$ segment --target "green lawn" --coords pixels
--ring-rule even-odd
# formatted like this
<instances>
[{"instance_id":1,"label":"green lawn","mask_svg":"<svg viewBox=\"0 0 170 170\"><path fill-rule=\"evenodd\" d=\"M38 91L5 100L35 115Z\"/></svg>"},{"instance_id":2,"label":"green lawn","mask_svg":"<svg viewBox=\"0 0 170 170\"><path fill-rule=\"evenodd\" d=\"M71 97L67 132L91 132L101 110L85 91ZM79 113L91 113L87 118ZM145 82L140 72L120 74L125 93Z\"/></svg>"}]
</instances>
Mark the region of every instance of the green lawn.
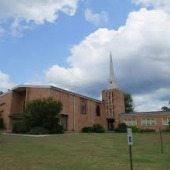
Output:
<instances>
[{"instance_id":1,"label":"green lawn","mask_svg":"<svg viewBox=\"0 0 170 170\"><path fill-rule=\"evenodd\" d=\"M40 137L19 136L9 135L0 135L0 170L97 170L95 169L104 170L129 170L129 155L126 134L121 134L107 133L105 134L68 134ZM160 154L160 142L158 133L150 133L146 134L133 134L134 141L133 150L134 170L170 170L170 133L163 133L164 147L164 154Z\"/></svg>"}]
</instances>

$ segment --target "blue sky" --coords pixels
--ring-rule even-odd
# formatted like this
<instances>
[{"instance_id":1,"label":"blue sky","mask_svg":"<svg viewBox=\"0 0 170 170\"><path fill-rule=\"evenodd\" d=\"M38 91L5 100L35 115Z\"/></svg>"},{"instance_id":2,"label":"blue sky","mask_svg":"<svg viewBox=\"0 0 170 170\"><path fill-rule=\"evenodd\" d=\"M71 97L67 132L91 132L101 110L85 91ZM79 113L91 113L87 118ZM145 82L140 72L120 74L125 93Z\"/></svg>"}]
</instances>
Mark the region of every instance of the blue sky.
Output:
<instances>
[{"instance_id":1,"label":"blue sky","mask_svg":"<svg viewBox=\"0 0 170 170\"><path fill-rule=\"evenodd\" d=\"M112 52L118 86L124 91L131 93L135 99L136 110L140 111L159 110L162 105L166 105L170 98L170 92L168 75L170 72L169 66L170 62L169 52L170 52L169 40L167 38L170 34L169 12L170 4L167 0L163 1L159 0L79 0L62 1L56 0L49 1L41 0L27 2L23 0L16 1L0 0L0 77L0 90L4 91L18 84L51 84L100 99L101 90L107 88L107 82L109 75L109 53Z\"/></svg>"},{"instance_id":2,"label":"blue sky","mask_svg":"<svg viewBox=\"0 0 170 170\"><path fill-rule=\"evenodd\" d=\"M11 36L10 30L10 26L11 22L5 23L3 27L6 27L9 32L2 37L2 41L0 47L0 54L1 60L0 67L2 71L10 75L11 81L17 83L23 83L37 78L37 75L41 77L42 71L48 69L52 65L57 63L62 66L67 66L66 59L70 52L70 48L74 45L78 43L87 36L99 28L117 29L121 26L125 24L128 15L130 11L139 9L133 4L132 4L130 0L122 0L124 1L116 0L101 0L100 2L97 0L89 0L85 1L79 2L79 6L74 16L69 16L61 12L60 12L57 20L53 23L46 23L38 25L32 23L27 25L32 25L31 30L27 30L17 33L22 35ZM102 23L97 26L85 20L84 13L87 8L92 10L95 13L99 13L104 10L108 15L108 23Z\"/></svg>"}]
</instances>

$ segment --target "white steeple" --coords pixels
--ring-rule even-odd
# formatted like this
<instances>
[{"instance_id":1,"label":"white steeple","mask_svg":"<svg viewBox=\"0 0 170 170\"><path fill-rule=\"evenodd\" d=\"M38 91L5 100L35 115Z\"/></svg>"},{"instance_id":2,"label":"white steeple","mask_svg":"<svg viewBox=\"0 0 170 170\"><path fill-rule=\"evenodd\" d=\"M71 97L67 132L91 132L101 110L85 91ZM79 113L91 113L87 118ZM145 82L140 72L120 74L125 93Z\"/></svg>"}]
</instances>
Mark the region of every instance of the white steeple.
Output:
<instances>
[{"instance_id":1,"label":"white steeple","mask_svg":"<svg viewBox=\"0 0 170 170\"><path fill-rule=\"evenodd\" d=\"M112 55L110 52L110 76L108 84L108 88L111 89L117 89L118 88L116 83L116 79L115 78L113 64L112 59Z\"/></svg>"}]
</instances>

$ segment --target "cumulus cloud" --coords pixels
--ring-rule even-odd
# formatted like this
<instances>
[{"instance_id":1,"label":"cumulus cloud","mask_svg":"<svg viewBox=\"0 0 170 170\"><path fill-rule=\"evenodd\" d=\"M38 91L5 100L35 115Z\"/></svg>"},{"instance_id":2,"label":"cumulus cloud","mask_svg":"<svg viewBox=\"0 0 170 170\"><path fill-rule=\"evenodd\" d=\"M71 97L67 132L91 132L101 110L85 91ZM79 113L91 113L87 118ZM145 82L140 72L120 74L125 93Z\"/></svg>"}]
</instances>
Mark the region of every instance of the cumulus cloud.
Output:
<instances>
[{"instance_id":1,"label":"cumulus cloud","mask_svg":"<svg viewBox=\"0 0 170 170\"><path fill-rule=\"evenodd\" d=\"M137 103L137 108L141 109L140 104L140 98L142 94L147 94L142 96L144 100L148 101L144 98L154 94L157 95L151 98L157 101L165 101L160 97L160 93L165 94L159 89L168 89L170 82L169 76L170 74L170 38L169 40L170 34L170 15L162 10L152 10L142 9L136 12L131 12L128 17L125 26L121 27L117 30L99 29L85 38L83 41L71 48L71 53L67 60L69 67L67 68L54 65L45 72L46 81L56 84L57 86L69 88L71 90L87 93L98 96L100 95L101 89L107 89L107 82L109 75L109 53L112 51L115 68L115 73L119 87L123 90L133 94ZM152 105L150 99L150 105L148 104L148 110L157 110L159 107L153 108L156 104ZM167 98L170 97L170 91L166 90Z\"/></svg>"},{"instance_id":2,"label":"cumulus cloud","mask_svg":"<svg viewBox=\"0 0 170 170\"><path fill-rule=\"evenodd\" d=\"M26 29L28 29L28 23L32 22L36 24L42 24L46 22L51 22L51 23L55 22L58 17L58 13L61 12L65 13L66 15L73 16L75 13L77 8L78 2L78 0L27 0L13 0L9 2L10 1L5 0L1 0L0 3L0 20L1 22L5 22L7 20L12 20L11 28L14 35L20 31ZM25 24L22 26L20 25Z\"/></svg>"},{"instance_id":3,"label":"cumulus cloud","mask_svg":"<svg viewBox=\"0 0 170 170\"><path fill-rule=\"evenodd\" d=\"M161 9L161 8L169 12L170 12L170 1L168 0L132 0L132 2L134 2L136 4L141 4L145 6L146 7L151 7L159 9Z\"/></svg>"},{"instance_id":4,"label":"cumulus cloud","mask_svg":"<svg viewBox=\"0 0 170 170\"><path fill-rule=\"evenodd\" d=\"M11 82L10 81L9 76L1 71L0 72L0 91L8 91L6 90L10 89L15 86L15 84Z\"/></svg>"},{"instance_id":5,"label":"cumulus cloud","mask_svg":"<svg viewBox=\"0 0 170 170\"><path fill-rule=\"evenodd\" d=\"M154 110L152 111L157 110L161 110L162 107L167 105L170 98L170 88L168 87L166 88L162 88L149 92L151 93L138 94L133 96L133 98L135 103L136 109L137 107L136 111L146 111L146 112L152 109L151 108Z\"/></svg>"},{"instance_id":6,"label":"cumulus cloud","mask_svg":"<svg viewBox=\"0 0 170 170\"><path fill-rule=\"evenodd\" d=\"M109 19L108 20L108 16L107 12L103 11L99 13L95 13L90 9L86 9L85 12L85 19L89 22L97 26L104 25L102 24L107 24Z\"/></svg>"},{"instance_id":7,"label":"cumulus cloud","mask_svg":"<svg viewBox=\"0 0 170 170\"><path fill-rule=\"evenodd\" d=\"M0 25L0 38L3 34L4 32L4 30Z\"/></svg>"}]
</instances>

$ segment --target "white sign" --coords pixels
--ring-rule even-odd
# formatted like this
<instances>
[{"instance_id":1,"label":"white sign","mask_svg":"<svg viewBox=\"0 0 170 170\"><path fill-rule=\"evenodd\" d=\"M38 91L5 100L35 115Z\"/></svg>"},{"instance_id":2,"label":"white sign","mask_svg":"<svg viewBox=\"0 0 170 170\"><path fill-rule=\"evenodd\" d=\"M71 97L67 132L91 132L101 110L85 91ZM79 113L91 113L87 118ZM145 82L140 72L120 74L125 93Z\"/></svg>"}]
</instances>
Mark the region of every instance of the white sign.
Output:
<instances>
[{"instance_id":1,"label":"white sign","mask_svg":"<svg viewBox=\"0 0 170 170\"><path fill-rule=\"evenodd\" d=\"M131 145L133 144L132 133L132 129L131 128L127 128L127 132L128 140L128 144Z\"/></svg>"}]
</instances>

